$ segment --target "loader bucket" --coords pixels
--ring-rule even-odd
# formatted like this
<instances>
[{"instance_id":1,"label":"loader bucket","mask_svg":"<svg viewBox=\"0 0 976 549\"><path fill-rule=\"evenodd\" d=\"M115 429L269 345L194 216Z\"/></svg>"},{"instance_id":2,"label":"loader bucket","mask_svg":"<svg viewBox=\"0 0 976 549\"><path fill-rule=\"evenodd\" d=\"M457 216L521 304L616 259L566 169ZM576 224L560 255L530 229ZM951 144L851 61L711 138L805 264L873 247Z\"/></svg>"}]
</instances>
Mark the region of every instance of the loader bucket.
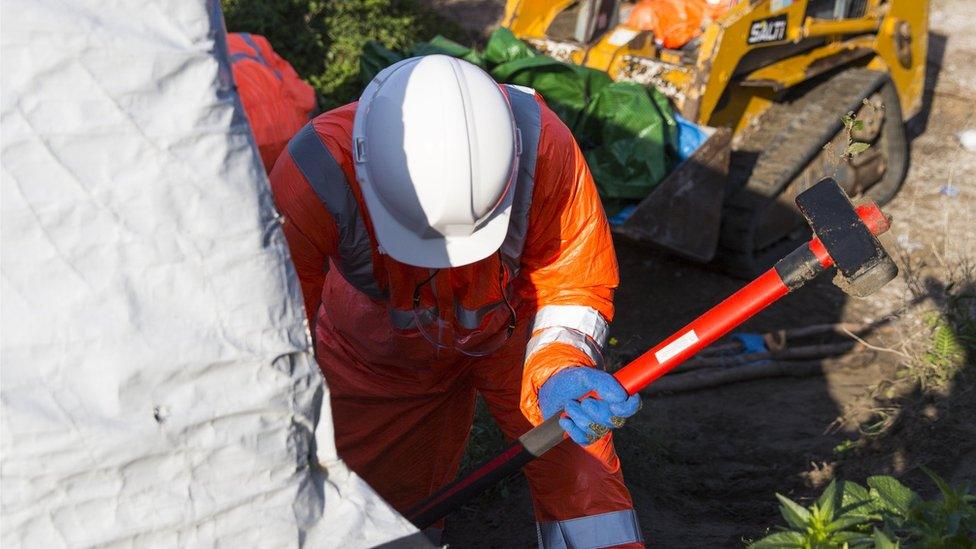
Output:
<instances>
[{"instance_id":1,"label":"loader bucket","mask_svg":"<svg viewBox=\"0 0 976 549\"><path fill-rule=\"evenodd\" d=\"M714 257L718 243L724 197L729 169L731 132L728 128L709 128L711 135L692 155L668 174L638 206L628 219L621 225L613 229L615 233L635 242L663 249L696 262L706 263Z\"/></svg>"}]
</instances>

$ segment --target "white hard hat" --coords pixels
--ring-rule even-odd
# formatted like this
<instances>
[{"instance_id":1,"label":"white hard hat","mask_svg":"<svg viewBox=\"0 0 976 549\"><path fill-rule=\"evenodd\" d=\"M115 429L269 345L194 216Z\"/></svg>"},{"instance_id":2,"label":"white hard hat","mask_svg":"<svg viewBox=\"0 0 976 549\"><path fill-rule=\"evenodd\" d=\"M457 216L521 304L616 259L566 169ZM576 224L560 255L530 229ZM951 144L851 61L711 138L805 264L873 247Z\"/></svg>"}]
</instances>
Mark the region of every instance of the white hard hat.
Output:
<instances>
[{"instance_id":1,"label":"white hard hat","mask_svg":"<svg viewBox=\"0 0 976 549\"><path fill-rule=\"evenodd\" d=\"M441 268L471 264L499 250L507 232L520 150L520 138L506 94L485 72L472 64L441 54L403 60L378 73L362 94L354 117L353 140L356 173L381 250L400 262L420 267Z\"/></svg>"}]
</instances>

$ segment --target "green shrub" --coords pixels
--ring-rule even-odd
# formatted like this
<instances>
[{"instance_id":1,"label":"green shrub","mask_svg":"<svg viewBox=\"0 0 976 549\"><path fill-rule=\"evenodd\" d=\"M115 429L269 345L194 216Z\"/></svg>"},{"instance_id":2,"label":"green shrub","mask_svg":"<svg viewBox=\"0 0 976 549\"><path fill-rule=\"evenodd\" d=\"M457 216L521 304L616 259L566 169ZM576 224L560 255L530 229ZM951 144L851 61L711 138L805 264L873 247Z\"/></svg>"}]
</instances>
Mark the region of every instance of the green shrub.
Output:
<instances>
[{"instance_id":1,"label":"green shrub","mask_svg":"<svg viewBox=\"0 0 976 549\"><path fill-rule=\"evenodd\" d=\"M266 36L278 53L292 64L301 76L318 91L320 107L326 109L344 104L357 98L361 90L359 79L359 58L363 45L370 40L375 40L392 49L406 48L415 42L429 39L439 33L460 41L465 35L458 26L441 18L415 0L221 0L227 28L231 32L250 32Z\"/></svg>"},{"instance_id":2,"label":"green shrub","mask_svg":"<svg viewBox=\"0 0 976 549\"><path fill-rule=\"evenodd\" d=\"M878 549L919 547L924 548L976 548L976 497L968 488L954 489L935 473L923 468L939 489L940 495L936 500L927 501L891 476L874 476L867 479L867 488L852 482L832 481L814 504L806 508L779 494L780 510L788 526L750 545L750 549L826 549L848 547L871 547Z\"/></svg>"}]
</instances>

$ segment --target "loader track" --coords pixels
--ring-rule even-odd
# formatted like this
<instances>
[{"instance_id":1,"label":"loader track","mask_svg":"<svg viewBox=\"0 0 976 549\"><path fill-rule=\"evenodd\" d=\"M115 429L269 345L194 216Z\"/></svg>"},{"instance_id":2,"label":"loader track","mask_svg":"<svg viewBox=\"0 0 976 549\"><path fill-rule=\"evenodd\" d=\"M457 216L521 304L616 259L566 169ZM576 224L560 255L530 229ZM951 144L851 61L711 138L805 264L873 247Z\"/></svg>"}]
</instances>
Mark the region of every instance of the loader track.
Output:
<instances>
[{"instance_id":1,"label":"loader track","mask_svg":"<svg viewBox=\"0 0 976 549\"><path fill-rule=\"evenodd\" d=\"M833 176L843 168L842 151L827 144L844 139L842 117L846 112L860 110L863 100L886 82L884 73L863 69L850 69L834 76L791 101L773 104L754 126L744 130L734 143L729 176L729 192L725 201L717 260L725 270L736 275L750 277L769 267L774 260L796 245L790 234L803 225L791 201L796 195L826 176ZM767 225L760 235L759 230L765 219Z\"/></svg>"}]
</instances>

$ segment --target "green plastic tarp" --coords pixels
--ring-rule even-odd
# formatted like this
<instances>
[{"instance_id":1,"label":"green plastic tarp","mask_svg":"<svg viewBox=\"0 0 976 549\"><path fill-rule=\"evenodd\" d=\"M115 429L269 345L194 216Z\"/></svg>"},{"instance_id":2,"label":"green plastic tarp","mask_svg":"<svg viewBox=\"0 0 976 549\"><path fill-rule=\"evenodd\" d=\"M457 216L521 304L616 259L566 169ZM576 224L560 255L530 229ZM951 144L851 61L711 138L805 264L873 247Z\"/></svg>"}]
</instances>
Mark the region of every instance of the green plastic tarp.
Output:
<instances>
[{"instance_id":1,"label":"green plastic tarp","mask_svg":"<svg viewBox=\"0 0 976 549\"><path fill-rule=\"evenodd\" d=\"M406 58L437 53L462 58L487 70L496 81L531 87L542 95L549 106L573 132L585 156L608 214L616 213L625 203L642 200L676 163L675 149L677 126L667 99L655 89L628 82L613 82L606 72L563 62L541 54L516 37L506 28L494 32L482 53L439 36L429 42L419 43L404 51L394 52L373 41L364 47L360 60L360 76L364 86L384 68Z\"/></svg>"}]
</instances>

